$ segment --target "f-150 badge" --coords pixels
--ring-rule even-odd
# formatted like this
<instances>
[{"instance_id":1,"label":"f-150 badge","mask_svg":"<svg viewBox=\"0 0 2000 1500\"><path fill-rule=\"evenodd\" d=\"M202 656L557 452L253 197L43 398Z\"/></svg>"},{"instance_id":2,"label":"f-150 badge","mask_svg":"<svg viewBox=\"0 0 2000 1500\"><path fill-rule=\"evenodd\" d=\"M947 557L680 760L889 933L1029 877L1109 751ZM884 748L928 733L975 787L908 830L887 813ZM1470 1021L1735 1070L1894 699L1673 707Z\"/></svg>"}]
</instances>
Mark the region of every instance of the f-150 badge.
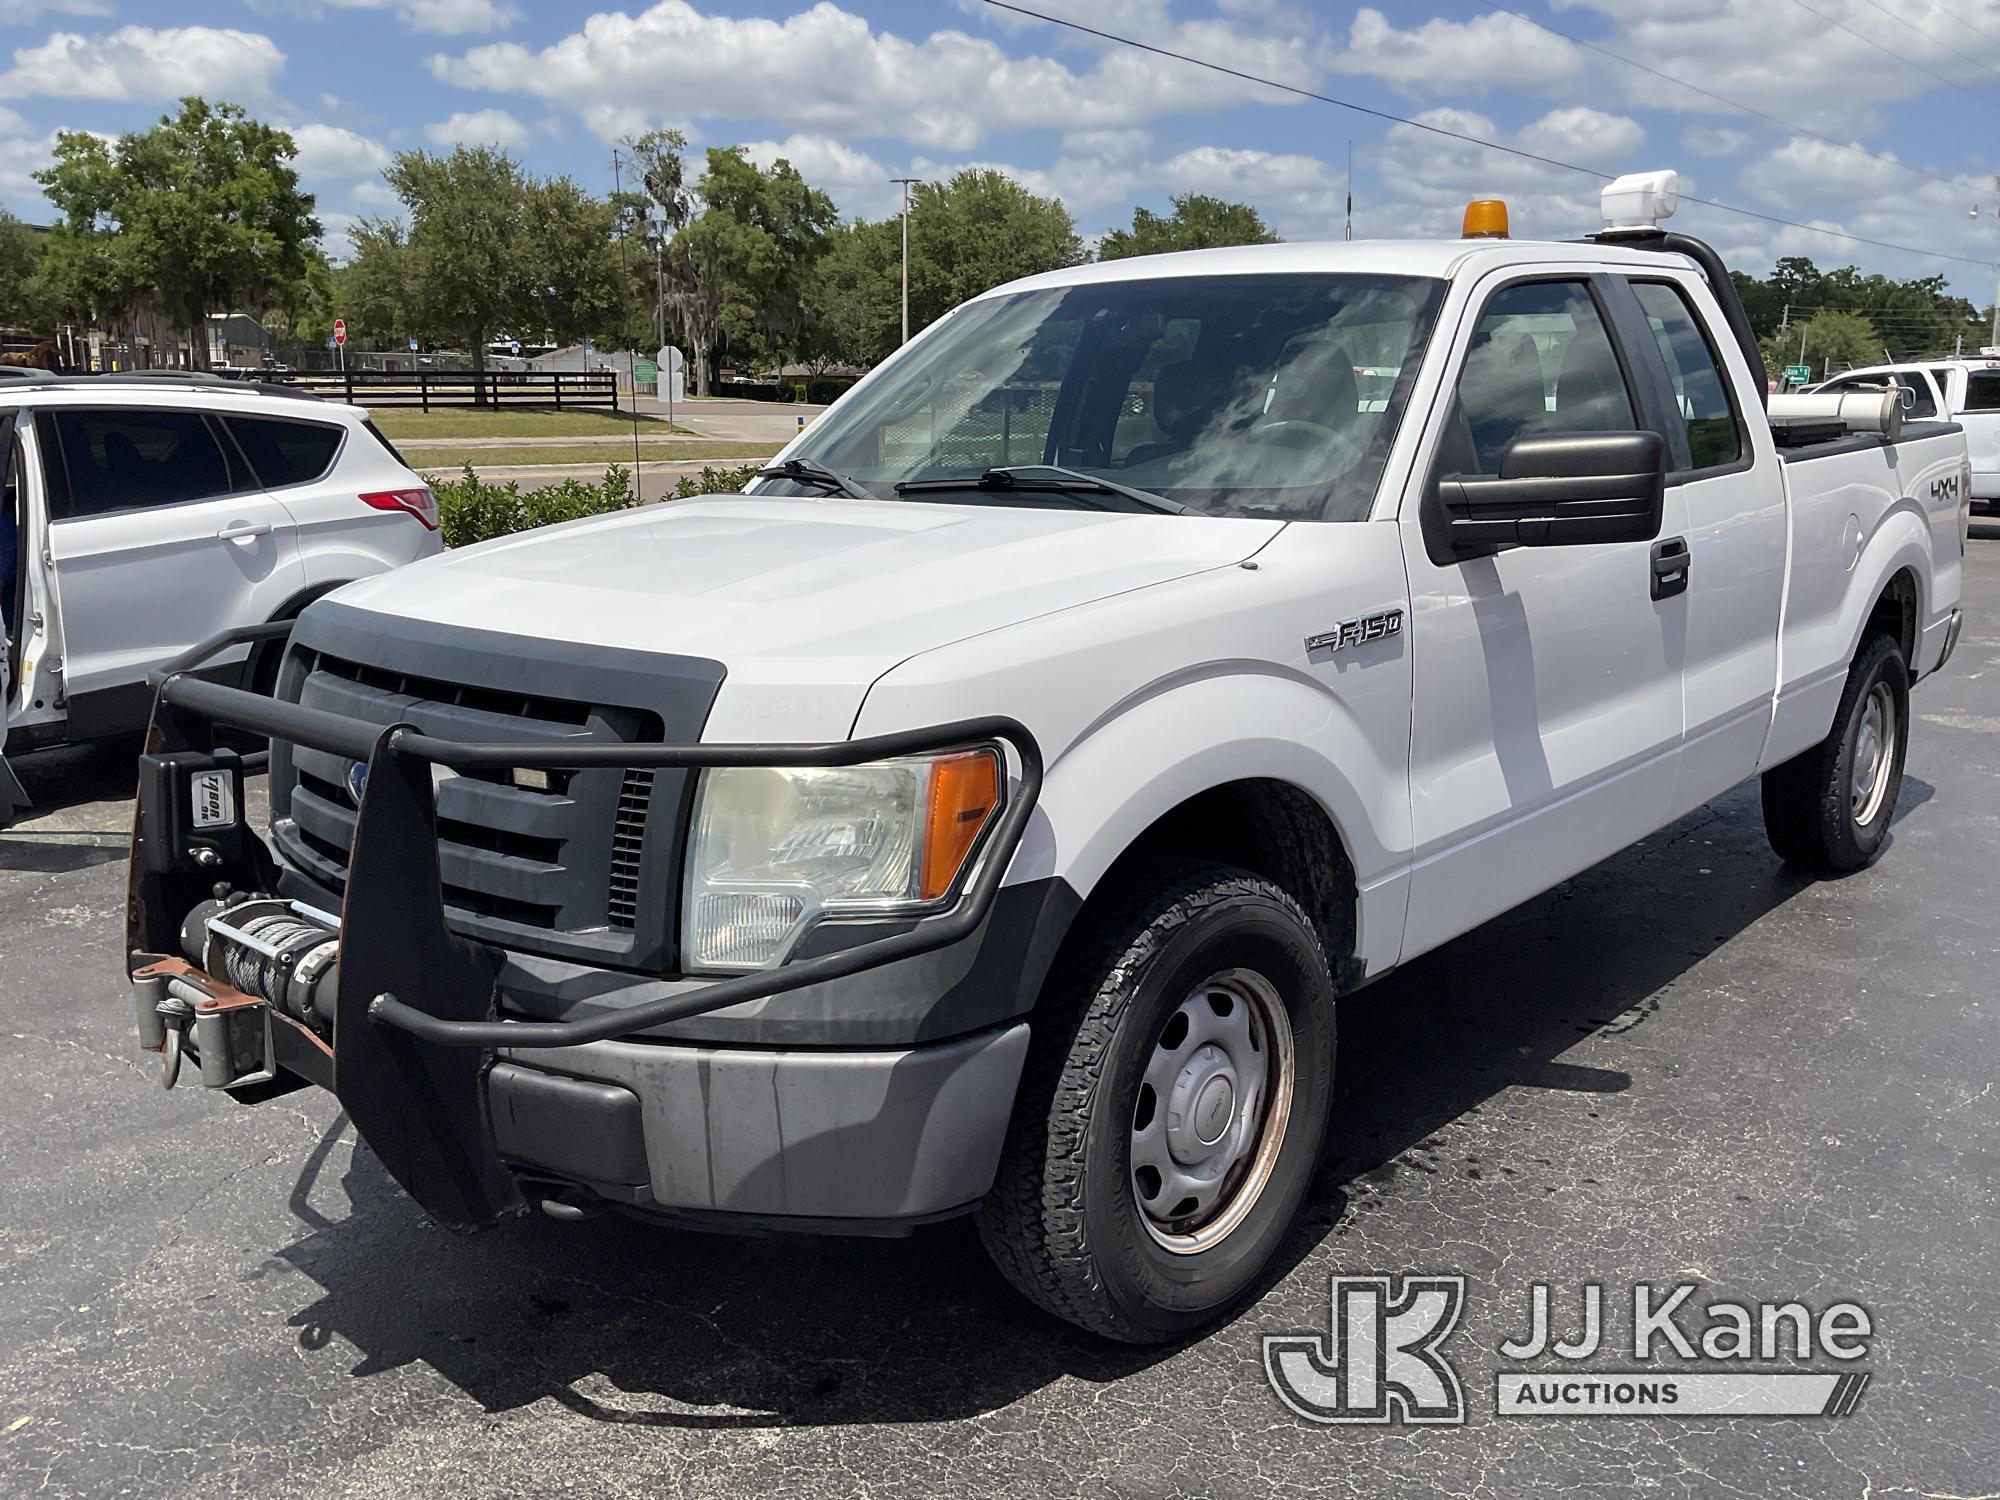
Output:
<instances>
[{"instance_id":1,"label":"f-150 badge","mask_svg":"<svg viewBox=\"0 0 2000 1500\"><path fill-rule=\"evenodd\" d=\"M1404 611L1400 608L1394 608L1343 622L1329 631L1306 638L1305 645L1308 652L1324 649L1336 651L1398 635L1402 632Z\"/></svg>"}]
</instances>

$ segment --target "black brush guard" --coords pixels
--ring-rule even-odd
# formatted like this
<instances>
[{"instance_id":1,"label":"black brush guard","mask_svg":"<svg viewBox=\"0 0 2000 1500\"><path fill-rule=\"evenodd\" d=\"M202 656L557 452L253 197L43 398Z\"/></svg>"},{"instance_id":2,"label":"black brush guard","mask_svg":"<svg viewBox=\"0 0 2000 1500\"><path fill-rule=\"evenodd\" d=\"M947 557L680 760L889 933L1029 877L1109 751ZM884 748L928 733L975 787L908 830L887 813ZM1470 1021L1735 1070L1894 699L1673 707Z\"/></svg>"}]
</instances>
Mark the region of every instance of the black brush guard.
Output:
<instances>
[{"instance_id":1,"label":"black brush guard","mask_svg":"<svg viewBox=\"0 0 2000 1500\"><path fill-rule=\"evenodd\" d=\"M384 726L210 682L189 673L216 653L238 643L283 650L292 622L227 630L153 673L156 702L142 762L130 871L126 942L134 976L180 960L180 926L186 914L223 884L243 892L278 890L280 870L263 839L243 826L210 835L190 832L181 815L188 776L201 768L241 768L257 760L216 745L217 725L366 763L341 915L338 998L329 1068L324 1048L282 1038L278 1059L332 1091L393 1177L440 1222L462 1227L487 1222L525 1204L514 1179L493 1148L482 1084L495 1049L565 1047L633 1035L658 1025L854 974L949 946L974 934L989 915L1042 788L1043 764L1037 741L1019 721L995 716L829 744L600 744L573 746L440 740L405 724ZM498 768L838 767L999 743L1014 751L1016 779L968 862L972 871L950 905L903 931L831 953L575 1021L502 1020L495 985L503 952L447 928L437 850L432 765L463 771Z\"/></svg>"}]
</instances>

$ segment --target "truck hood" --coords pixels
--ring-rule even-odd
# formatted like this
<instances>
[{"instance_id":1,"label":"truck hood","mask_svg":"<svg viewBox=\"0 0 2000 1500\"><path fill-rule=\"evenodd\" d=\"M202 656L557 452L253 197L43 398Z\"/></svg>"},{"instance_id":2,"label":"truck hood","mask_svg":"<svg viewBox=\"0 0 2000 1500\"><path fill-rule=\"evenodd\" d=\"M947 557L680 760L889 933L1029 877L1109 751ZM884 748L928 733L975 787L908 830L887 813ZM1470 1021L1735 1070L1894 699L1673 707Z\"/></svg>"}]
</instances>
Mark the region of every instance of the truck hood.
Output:
<instances>
[{"instance_id":1,"label":"truck hood","mask_svg":"<svg viewBox=\"0 0 2000 1500\"><path fill-rule=\"evenodd\" d=\"M708 657L725 663L730 686L769 689L855 687L854 697L887 668L922 652L1011 624L1246 559L1283 527L1278 521L889 501L731 496L665 503L534 531L451 552L348 586L334 595L342 604L407 621L609 647Z\"/></svg>"}]
</instances>

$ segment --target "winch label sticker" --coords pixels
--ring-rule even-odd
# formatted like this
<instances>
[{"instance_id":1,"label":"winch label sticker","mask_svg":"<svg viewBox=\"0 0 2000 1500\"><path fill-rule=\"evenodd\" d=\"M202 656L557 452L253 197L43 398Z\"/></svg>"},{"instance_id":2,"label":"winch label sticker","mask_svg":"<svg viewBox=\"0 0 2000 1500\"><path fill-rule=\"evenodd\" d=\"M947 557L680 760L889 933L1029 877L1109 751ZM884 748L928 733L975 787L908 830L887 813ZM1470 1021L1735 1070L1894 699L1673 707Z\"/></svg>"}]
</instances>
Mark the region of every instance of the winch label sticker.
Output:
<instances>
[{"instance_id":1,"label":"winch label sticker","mask_svg":"<svg viewBox=\"0 0 2000 1500\"><path fill-rule=\"evenodd\" d=\"M192 826L197 829L232 826L237 822L236 803L232 775L225 771L202 771L192 774L191 781Z\"/></svg>"}]
</instances>

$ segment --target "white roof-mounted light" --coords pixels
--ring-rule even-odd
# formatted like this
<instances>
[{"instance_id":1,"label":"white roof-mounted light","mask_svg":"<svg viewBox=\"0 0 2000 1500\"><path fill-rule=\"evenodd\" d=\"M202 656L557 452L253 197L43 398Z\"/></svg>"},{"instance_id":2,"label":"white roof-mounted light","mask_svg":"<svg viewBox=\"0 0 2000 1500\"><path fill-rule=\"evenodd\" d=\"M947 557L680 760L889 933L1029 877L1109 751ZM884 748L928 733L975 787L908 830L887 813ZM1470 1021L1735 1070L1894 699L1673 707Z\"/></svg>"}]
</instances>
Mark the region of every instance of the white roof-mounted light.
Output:
<instances>
[{"instance_id":1,"label":"white roof-mounted light","mask_svg":"<svg viewBox=\"0 0 2000 1500\"><path fill-rule=\"evenodd\" d=\"M1622 175L1606 186L1600 196L1601 211L1608 229L1638 229L1654 227L1675 212L1678 202L1678 175L1672 169Z\"/></svg>"}]
</instances>

